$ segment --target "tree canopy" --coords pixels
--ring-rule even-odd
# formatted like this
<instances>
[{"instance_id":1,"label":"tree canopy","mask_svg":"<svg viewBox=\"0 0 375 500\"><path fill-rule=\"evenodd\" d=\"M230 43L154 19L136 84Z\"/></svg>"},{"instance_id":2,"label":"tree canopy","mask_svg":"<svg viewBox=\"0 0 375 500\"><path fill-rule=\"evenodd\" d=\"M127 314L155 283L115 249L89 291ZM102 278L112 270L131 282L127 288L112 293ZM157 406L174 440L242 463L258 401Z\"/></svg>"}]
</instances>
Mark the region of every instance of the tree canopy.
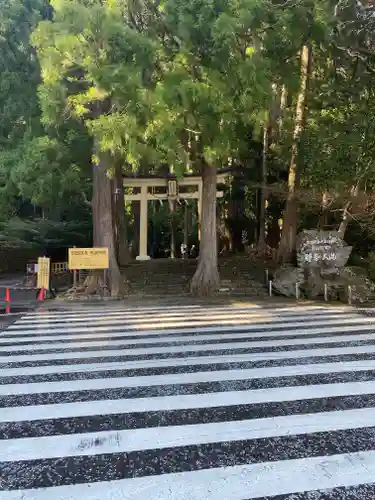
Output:
<instances>
[{"instance_id":1,"label":"tree canopy","mask_svg":"<svg viewBox=\"0 0 375 500\"><path fill-rule=\"evenodd\" d=\"M43 218L64 226L78 213L84 225L92 211L94 240L100 232L99 244L113 246L112 274L118 294L120 277L116 262L119 242L133 237L137 229L135 211L128 210L128 236L120 235L121 217L114 216L116 204L112 201L115 183L125 174L168 172L180 176L189 171L202 176L204 193L201 226L200 258L192 290L196 293L212 293L218 285L216 240L216 170L228 167L232 169L231 187L219 205L233 239L232 250L241 247L239 232L247 234L248 243L278 247L280 237L279 220L284 222L278 257L285 261L291 258L290 250L296 242L284 240L305 225L324 224L331 228L358 226L368 239L373 232L371 218L373 204L374 170L375 95L372 83L375 72L374 6L352 0L130 0L41 0L30 2L6 0L0 15L0 66L2 77L0 88L0 183L3 232L15 216L16 221ZM99 223L106 219L106 230L98 231Z\"/></svg>"}]
</instances>

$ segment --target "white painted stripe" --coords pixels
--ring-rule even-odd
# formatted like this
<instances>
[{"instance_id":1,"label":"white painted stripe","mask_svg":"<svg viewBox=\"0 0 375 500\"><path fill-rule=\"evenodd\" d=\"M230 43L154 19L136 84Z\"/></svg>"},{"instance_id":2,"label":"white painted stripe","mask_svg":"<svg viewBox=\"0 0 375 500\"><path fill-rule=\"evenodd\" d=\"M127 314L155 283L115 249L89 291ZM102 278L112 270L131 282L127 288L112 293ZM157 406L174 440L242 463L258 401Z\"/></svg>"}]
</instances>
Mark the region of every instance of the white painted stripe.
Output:
<instances>
[{"instance_id":1,"label":"white painted stripe","mask_svg":"<svg viewBox=\"0 0 375 500\"><path fill-rule=\"evenodd\" d=\"M253 499L293 493L299 493L316 490L326 490L338 487L347 487L370 483L374 483L375 473L375 451L368 451L355 453L262 463L238 466L207 469L199 471L187 472L126 479L106 482L97 482L37 489L2 491L0 500L73 500L198 500L236 500Z\"/></svg>"},{"instance_id":2,"label":"white painted stripe","mask_svg":"<svg viewBox=\"0 0 375 500\"><path fill-rule=\"evenodd\" d=\"M224 310L231 311L238 310L247 311L252 313L265 311L274 309L266 305L266 307L257 307L246 305L221 304L212 306L206 305L204 306L200 305L165 307L148 308L143 306L137 307L100 307L92 309L84 309L86 308L54 311L30 311L25 314L25 317L38 318L38 317L53 318L58 317L63 319L71 316L88 313L86 315L100 316L107 313L112 314L137 315L146 313L149 314L180 314L187 313L189 314L203 312L207 310L211 312L219 312ZM299 306L294 307L285 305L282 305L277 309L281 311L305 310L309 311L316 310L335 310L339 311L345 309L341 306L335 307L313 306L306 308ZM350 308L346 307L347 311Z\"/></svg>"},{"instance_id":3,"label":"white painted stripe","mask_svg":"<svg viewBox=\"0 0 375 500\"><path fill-rule=\"evenodd\" d=\"M325 349L321 348L314 349L277 352L254 353L248 354L230 354L218 356L210 356L175 358L143 360L121 362L93 363L78 365L80 364L43 366L12 368L7 368L1 369L0 375L4 374L8 376L24 375L26 374L69 373L83 369L94 370L99 367L110 366L120 369L134 369L145 368L208 365L219 363L236 363L258 361L265 361L289 359L300 359L312 357L352 355L363 354L371 354L375 353L375 347L370 345L355 347L345 347Z\"/></svg>"},{"instance_id":4,"label":"white painted stripe","mask_svg":"<svg viewBox=\"0 0 375 500\"><path fill-rule=\"evenodd\" d=\"M320 374L353 372L375 370L375 360L352 361L333 363L325 363L305 365L298 365L264 368L225 370L212 371L131 377L124 377L116 379L122 381L121 387L142 387L146 386L208 382L218 381L260 379L275 377L300 376ZM13 394L18 393L29 393L60 392L60 386L62 392L80 389L84 391L85 383L85 378L78 381L71 381L18 384L3 384L2 390ZM83 378L85 373L110 371L124 369L124 365L117 363L104 363L102 364L64 366L62 373L80 372ZM52 367L31 367L0 370L0 378L40 374L39 370L48 370ZM95 389L100 388L108 379L95 379ZM56 370L60 367L56 367L53 374Z\"/></svg>"},{"instance_id":5,"label":"white painted stripe","mask_svg":"<svg viewBox=\"0 0 375 500\"><path fill-rule=\"evenodd\" d=\"M29 312L23 317L49 318L66 317L73 315L99 315L110 313L124 313L129 314L146 312L147 314L156 313L163 313L174 312L179 313L185 311L189 313L193 311L219 311L224 309L233 310L241 309L252 311L267 311L274 312L278 304L272 303L265 303L261 305L257 304L225 305L219 304L211 306L207 305L187 305L150 307L144 306L135 307L123 305L121 306L105 306L76 308L54 311L41 311ZM305 311L355 311L355 309L346 305L333 306L317 305L300 306L297 304L290 306L286 306L285 303L278 306L277 311L294 311L298 310Z\"/></svg>"},{"instance_id":6,"label":"white painted stripe","mask_svg":"<svg viewBox=\"0 0 375 500\"><path fill-rule=\"evenodd\" d=\"M219 351L223 349L245 349L283 347L316 344L332 344L350 342L358 342L375 341L375 334L372 333L368 334L363 333L354 335L339 335L336 337L329 336L323 337L268 340L259 340L240 342L223 342L219 344L189 344L187 339L184 344L176 346L169 346L130 348L119 351L119 354L127 356L184 352ZM13 362L20 358L24 361L30 361L36 359L46 359L42 356L49 356L47 359L61 358L61 355L68 356L68 359L75 358L77 353L81 356L85 357L95 351L77 351L58 353L54 352L46 354L33 353L33 350L44 349L52 350L59 348L73 349L75 348L94 347L102 350L102 356L106 353L105 347L112 347L115 349L119 346L133 345L132 341L114 340L100 341L67 343L53 345L45 344L41 346L37 344L26 346L12 346L8 349L5 347L0 347L0 351L23 351L31 353L27 355L19 355L7 356L8 362ZM141 345L146 342L137 341L136 344ZM229 334L225 339L232 340ZM241 335L241 337L248 337L248 335Z\"/></svg>"},{"instance_id":7,"label":"white painted stripe","mask_svg":"<svg viewBox=\"0 0 375 500\"><path fill-rule=\"evenodd\" d=\"M234 325L237 324L251 324L255 322L248 316L242 318L232 317L224 314L222 317L215 319L207 319L203 318L196 320L190 320L188 316L181 318L178 320L162 320L151 316L143 318L141 321L121 321L119 325L113 327L118 328L123 328L137 330L152 327L156 325L160 328L171 326L183 326L188 327L192 326L209 325L213 323ZM53 330L55 332L64 332L67 330L66 326L60 326L49 325L49 331ZM38 324L28 327L33 330L41 331L41 329L46 327L43 325ZM69 331L75 328L80 329L84 326L81 324L72 324L71 327L69 323ZM97 326L88 322L88 326L86 328L96 329L101 328L100 324ZM18 325L11 325L8 330L16 331L19 330ZM25 331L26 327L22 326L21 330ZM270 317L269 322L274 321L274 319Z\"/></svg>"},{"instance_id":8,"label":"white painted stripe","mask_svg":"<svg viewBox=\"0 0 375 500\"><path fill-rule=\"evenodd\" d=\"M186 344L175 346L169 346L142 348L131 348L123 350L118 349L111 350L85 351L54 353L56 352L42 354L38 353L23 355L12 355L6 356L5 360L7 363L35 361L43 361L59 359L76 359L109 356L144 356L156 354L194 353L196 352L228 350L262 348L283 347L316 344L328 344L341 342L343 343L353 341L375 341L374 334L361 334L354 337L352 335L332 337L303 338L284 340L248 341L234 343L232 342L225 342L217 344L192 345ZM100 347L107 345L112 345L111 341L107 342L100 342ZM113 341L113 345L121 344L123 341ZM32 352L30 346L28 350Z\"/></svg>"},{"instance_id":9,"label":"white painted stripe","mask_svg":"<svg viewBox=\"0 0 375 500\"><path fill-rule=\"evenodd\" d=\"M292 316L301 316L305 317L314 316L321 310L290 309L277 309L277 314L275 317L275 310L252 310L240 308L221 308L216 310L206 309L208 310L173 312L164 312L152 313L153 318L187 318L223 315L245 315L253 317L267 317L271 315L274 319L283 318L288 319ZM17 321L17 325L24 325L28 324L33 325L37 323L57 324L61 322L64 324L71 321L74 322L101 322L109 320L119 320L123 319L132 320L138 320L150 315L150 313L144 311L133 313L115 312L106 311L101 315L95 314L88 315L80 313L62 317L54 315L46 317L42 316L38 318L25 316ZM327 310L325 316L333 315L340 316L351 313L353 317L353 312L342 310Z\"/></svg>"},{"instance_id":10,"label":"white painted stripe","mask_svg":"<svg viewBox=\"0 0 375 500\"><path fill-rule=\"evenodd\" d=\"M37 329L35 335L30 332L11 331L12 336L0 338L0 344L7 342L39 341L48 340L70 340L86 338L95 340L96 337L102 337L108 334L112 337L137 337L141 340L145 335L159 337L163 336L174 335L190 333L197 330L201 334L205 334L221 332L236 332L236 337L242 332L252 336L258 335L258 331L260 336L287 335L301 334L308 335L315 332L316 333L324 332L325 327L327 332L346 331L370 331L375 330L375 325L362 324L357 321L352 325L350 320L343 321L335 320L316 320L311 323L306 321L292 324L273 324L275 323L243 326L224 327L219 325L210 327L202 327L198 329L178 328L139 331L135 330L121 330L117 328L107 328L103 332L103 328L87 330L82 332L80 328L71 330L77 333L52 335L44 334ZM311 328L313 325L320 328ZM70 328L66 328L65 332L70 330ZM292 330L293 325L298 325ZM48 331L52 333L53 329ZM291 328L289 330L284 327Z\"/></svg>"},{"instance_id":11,"label":"white painted stripe","mask_svg":"<svg viewBox=\"0 0 375 500\"><path fill-rule=\"evenodd\" d=\"M183 322L171 324L154 321L150 323L143 323L138 325L128 324L109 326L84 326L53 328L33 327L32 332L15 329L7 331L14 335L24 335L28 333L43 334L56 334L60 333L65 334L70 332L74 333L83 332L110 332L117 331L147 333L155 333L156 334L167 331L174 333L185 332L192 329L196 330L198 326L200 332L233 331L252 331L264 328L271 329L276 329L283 325L273 323L273 319L271 317L269 322L255 323L251 321L240 321L234 320L220 321L213 325L211 321L203 322ZM362 325L369 325L368 329L375 328L375 323L374 318L355 318L351 319L345 319L345 324ZM290 322L285 322L284 326L290 328L297 328L306 326L307 320L302 321ZM317 325L326 325L328 322L324 318L315 320L312 324ZM342 324L343 319L329 321L329 324ZM203 326L206 324L212 326Z\"/></svg>"},{"instance_id":12,"label":"white painted stripe","mask_svg":"<svg viewBox=\"0 0 375 500\"><path fill-rule=\"evenodd\" d=\"M224 442L229 442L286 436L306 435L307 434L373 427L375 419L375 408L357 409L311 414L286 416L238 421L153 428L133 429L43 437L3 440L0 449L0 462L49 459L62 457L83 456L89 456L101 454L128 453L135 451L149 450Z\"/></svg>"},{"instance_id":13,"label":"white painted stripe","mask_svg":"<svg viewBox=\"0 0 375 500\"><path fill-rule=\"evenodd\" d=\"M149 339L145 338L124 340L124 339L115 340L115 339L95 341L93 338L85 342L56 342L53 344L45 344L41 341L26 345L0 346L0 352L14 352L23 351L30 352L43 349L53 350L58 349L70 349L99 348L136 345L166 343L165 347L149 348L151 349L160 349L154 352L170 352L164 350L173 347L180 351L191 350L213 350L220 349L221 344L227 347L229 344L234 350L237 346L252 347L285 346L292 345L333 343L340 342L375 340L375 333L365 334L357 334L333 337L331 336L308 338L303 337L311 332L305 331L301 333L301 338L293 339L261 340L250 340L245 343L243 342L219 344L192 344L189 348L188 344L193 341L208 340L206 341L223 340L228 340L233 341L233 334L224 334L178 337L160 337ZM235 335L237 339L262 339L273 335L270 333L262 334L240 333ZM328 333L352 331L351 327L340 327L334 328L322 328L318 333ZM169 343L177 341L181 342L181 347L175 346L168 346Z\"/></svg>"},{"instance_id":14,"label":"white painted stripe","mask_svg":"<svg viewBox=\"0 0 375 500\"><path fill-rule=\"evenodd\" d=\"M102 317L108 314L120 314L130 316L134 315L167 314L190 314L202 312L208 309L214 312L218 312L224 309L231 310L237 308L230 305L224 306L205 307L200 305L198 306L170 306L152 308L142 307L114 307L80 308L68 310L31 312L26 313L22 318L37 319L68 319L73 316L77 316L82 315L86 317ZM241 306L240 309L250 311L267 310L267 307L264 308L248 306Z\"/></svg>"},{"instance_id":15,"label":"white painted stripe","mask_svg":"<svg viewBox=\"0 0 375 500\"><path fill-rule=\"evenodd\" d=\"M312 365L302 365L279 367L213 371L189 373L146 376L72 380L68 382L64 381L18 384L6 384L0 385L0 396L27 394L34 394L81 391L121 388L148 387L163 385L193 384L198 383L261 379L279 377L337 373L354 372L362 370L375 370L375 361L358 361L343 363L331 363Z\"/></svg>"},{"instance_id":16,"label":"white painted stripe","mask_svg":"<svg viewBox=\"0 0 375 500\"><path fill-rule=\"evenodd\" d=\"M222 319L214 320L193 320L191 321L187 318L181 321L163 321L151 317L143 320L141 323L129 322L121 322L120 324L111 326L104 325L104 326L94 324L85 326L85 323L71 326L70 325L56 327L52 326L36 325L29 328L32 332L43 333L63 333L77 331L101 331L116 330L135 331L144 330L150 328L157 328L159 331L164 328L178 327L183 328L199 327L214 324L220 326L244 325L246 326L255 323L251 318L243 319L233 319L225 315ZM23 334L28 332L24 326L21 328L15 328L9 327L8 330L15 334ZM264 319L264 324L268 325L274 320L270 317L268 321Z\"/></svg>"},{"instance_id":17,"label":"white painted stripe","mask_svg":"<svg viewBox=\"0 0 375 500\"><path fill-rule=\"evenodd\" d=\"M67 322L43 322L39 321L34 323L17 322L9 326L9 330L32 329L42 327L48 327L52 329L67 327L81 327L82 323L86 326L96 327L102 325L121 325L127 328L129 325L150 324L160 321L164 324L171 324L172 327L175 323L182 324L186 323L188 324L208 321L212 322L224 320L236 320L237 323L239 319L252 323L256 323L261 319L266 322L275 321L285 322L293 320L301 321L309 318L311 322L317 316L296 315L289 317L276 318L269 315L256 315L238 312L229 314L229 313L212 315L211 314L191 315L181 315L173 317L167 317L164 315L156 316L144 315L139 318L125 318L121 317L113 318L107 316L103 318L82 320L72 319ZM335 318L342 321L343 314L337 314L324 317L328 318ZM351 315L352 320L357 319L359 316Z\"/></svg>"},{"instance_id":18,"label":"white painted stripe","mask_svg":"<svg viewBox=\"0 0 375 500\"><path fill-rule=\"evenodd\" d=\"M329 321L325 321L323 327L317 328L286 330L271 330L258 332L256 333L244 331L216 334L202 334L199 328L199 335L187 335L172 337L173 331L162 331L152 337L143 336L151 332L113 332L108 335L115 340L118 337L124 338L123 344L137 344L167 342L181 341L222 339L245 338L249 337L254 338L281 337L288 335L305 336L323 333L336 333L353 332L364 330L368 330L372 331L373 327L366 325L363 329L360 325L354 326L335 326L335 322L331 327ZM67 347L70 343L73 344L75 340L82 339L90 340L89 345L98 338L107 336L101 332L93 332L91 333L83 333L68 335L31 335L27 337L16 335L12 337L0 338L0 351L19 350L28 350L35 347L39 348L43 345L47 348L56 348L58 344L62 347ZM2 346L2 344L10 343L17 344L24 342L25 340L32 343L25 346ZM47 341L55 341L51 344L43 344ZM78 347L85 344L81 342L78 342ZM317 326L316 321L313 326ZM69 343L61 341L70 341ZM228 329L222 330L227 332Z\"/></svg>"},{"instance_id":19,"label":"white painted stripe","mask_svg":"<svg viewBox=\"0 0 375 500\"><path fill-rule=\"evenodd\" d=\"M201 305L168 305L168 304L161 306L131 306L123 302L118 305L112 305L108 304L104 305L99 304L96 306L89 306L73 307L71 309L69 304L66 305L67 309L63 309L56 311L44 310L46 311L37 311L28 313L29 316L50 315L67 315L77 313L99 313L107 311L128 311L128 312L144 310L150 312L155 311L178 310L185 310L203 309L207 306ZM248 308L255 308L260 307L255 305L249 305Z\"/></svg>"},{"instance_id":20,"label":"white painted stripe","mask_svg":"<svg viewBox=\"0 0 375 500\"><path fill-rule=\"evenodd\" d=\"M87 326L95 329L98 326L105 326L120 325L125 328L131 325L137 326L139 324L154 324L160 321L173 327L176 323L189 325L193 322L203 321L204 325L208 320L212 323L223 320L236 320L236 322L241 322L238 320L246 320L245 323L256 324L263 322L267 323L284 324L294 321L305 321L311 323L317 320L316 315L305 316L307 315L294 315L287 318L283 317L279 318L261 315L258 316L239 313L231 315L215 315L217 316L205 315L200 317L196 316L182 316L178 318L153 317L149 319L142 318L142 319L107 318L102 320L87 320L83 321L71 320L65 323L60 322L56 323L48 322L36 322L32 324L26 323L15 323L9 327L9 330L32 330L36 328L47 327L51 329L69 327L69 328ZM342 322L349 320L360 322L362 319L355 315L332 314L323 316L327 320L336 320Z\"/></svg>"},{"instance_id":21,"label":"white painted stripe","mask_svg":"<svg viewBox=\"0 0 375 500\"><path fill-rule=\"evenodd\" d=\"M82 314L67 318L55 318L46 320L40 319L27 321L27 318L17 321L16 325L22 325L24 328L26 323L32 325L45 323L50 326L64 326L67 322L74 323L86 322L89 323L100 323L110 321L118 322L122 321L138 323L143 321L147 318L151 318L154 320L162 319L166 321L172 321L188 319L192 319L198 320L201 318L222 318L235 316L246 317L252 317L259 314L248 311L221 310L214 312L208 311L190 312L184 312L172 314L167 313L153 314L143 312L139 314L112 314L106 313L100 316L97 315L92 317L83 316ZM263 312L263 316L267 317L270 315Z\"/></svg>"},{"instance_id":22,"label":"white painted stripe","mask_svg":"<svg viewBox=\"0 0 375 500\"><path fill-rule=\"evenodd\" d=\"M354 382L338 384L329 384L289 387L281 387L243 391L236 391L187 395L165 396L149 398L93 401L18 407L0 408L0 422L13 422L27 420L32 420L101 415L119 413L144 412L168 410L178 410L196 408L212 408L220 406L231 406L251 404L265 404L273 402L281 402L345 396L375 394L375 382Z\"/></svg>"}]
</instances>

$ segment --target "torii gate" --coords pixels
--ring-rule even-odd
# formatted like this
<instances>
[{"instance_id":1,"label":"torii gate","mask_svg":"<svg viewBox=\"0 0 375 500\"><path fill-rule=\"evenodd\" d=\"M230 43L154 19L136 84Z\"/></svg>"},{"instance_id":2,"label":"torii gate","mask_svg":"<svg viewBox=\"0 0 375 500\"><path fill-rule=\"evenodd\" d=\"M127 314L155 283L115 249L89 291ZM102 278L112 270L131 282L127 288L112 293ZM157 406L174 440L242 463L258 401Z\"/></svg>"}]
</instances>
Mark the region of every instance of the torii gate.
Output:
<instances>
[{"instance_id":1,"label":"torii gate","mask_svg":"<svg viewBox=\"0 0 375 500\"><path fill-rule=\"evenodd\" d=\"M148 229L148 201L153 200L166 200L173 201L179 199L196 199L198 203L198 216L200 222L202 201L202 179L198 176L187 176L180 179L171 176L167 178L124 178L124 188L138 188L141 192L134 194L125 194L125 201L140 201L140 217L139 240L139 255L135 258L140 261L151 260L147 253ZM226 176L225 174L217 174L217 184L224 184ZM155 188L165 188L163 191L156 194L151 191ZM223 191L217 191L217 198L223 197ZM187 190L191 187L195 188L192 192Z\"/></svg>"}]
</instances>

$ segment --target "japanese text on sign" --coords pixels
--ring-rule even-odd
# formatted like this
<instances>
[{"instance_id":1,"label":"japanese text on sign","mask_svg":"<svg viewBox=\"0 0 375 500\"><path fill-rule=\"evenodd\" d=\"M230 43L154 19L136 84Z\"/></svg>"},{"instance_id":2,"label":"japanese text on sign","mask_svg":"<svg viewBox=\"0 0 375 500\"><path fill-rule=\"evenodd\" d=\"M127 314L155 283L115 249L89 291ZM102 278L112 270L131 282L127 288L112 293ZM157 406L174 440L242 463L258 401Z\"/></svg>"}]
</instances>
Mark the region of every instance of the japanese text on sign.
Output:
<instances>
[{"instance_id":1,"label":"japanese text on sign","mask_svg":"<svg viewBox=\"0 0 375 500\"><path fill-rule=\"evenodd\" d=\"M109 259L108 248L70 248L69 251L69 261L68 265L70 270L80 270L103 269L108 269L109 265Z\"/></svg>"},{"instance_id":2,"label":"japanese text on sign","mask_svg":"<svg viewBox=\"0 0 375 500\"><path fill-rule=\"evenodd\" d=\"M306 263L318 262L335 261L337 257L335 252L330 252L326 253L316 252L310 252L304 254L304 259Z\"/></svg>"},{"instance_id":3,"label":"japanese text on sign","mask_svg":"<svg viewBox=\"0 0 375 500\"><path fill-rule=\"evenodd\" d=\"M38 257L37 278L37 288L42 289L49 290L50 282L50 258L41 257L39 259Z\"/></svg>"}]
</instances>

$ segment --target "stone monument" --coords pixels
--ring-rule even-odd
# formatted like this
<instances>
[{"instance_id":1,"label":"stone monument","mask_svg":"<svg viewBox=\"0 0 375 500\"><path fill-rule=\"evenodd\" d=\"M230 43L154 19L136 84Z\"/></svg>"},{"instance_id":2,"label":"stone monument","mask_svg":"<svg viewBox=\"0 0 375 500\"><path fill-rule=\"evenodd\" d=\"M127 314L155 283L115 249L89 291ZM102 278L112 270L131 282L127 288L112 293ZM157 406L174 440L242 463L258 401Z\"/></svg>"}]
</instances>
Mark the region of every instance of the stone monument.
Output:
<instances>
[{"instance_id":1,"label":"stone monument","mask_svg":"<svg viewBox=\"0 0 375 500\"><path fill-rule=\"evenodd\" d=\"M355 267L345 267L349 259L352 249L339 235L336 231L303 230L297 237L297 267L289 266L283 266L276 271L274 278L274 288L281 294L287 296L296 296L296 282L301 295L307 298L316 298L324 295L324 289L329 299L336 299L347 300L348 289L349 285L352 292L352 299L362 302L368 299L375 288L374 284L368 280L364 269Z\"/></svg>"},{"instance_id":2,"label":"stone monument","mask_svg":"<svg viewBox=\"0 0 375 500\"><path fill-rule=\"evenodd\" d=\"M297 237L297 260L299 265L310 270L322 272L335 272L345 266L351 254L352 247L347 245L340 237L337 232L333 232L312 230L309 231L305 230Z\"/></svg>"}]
</instances>

